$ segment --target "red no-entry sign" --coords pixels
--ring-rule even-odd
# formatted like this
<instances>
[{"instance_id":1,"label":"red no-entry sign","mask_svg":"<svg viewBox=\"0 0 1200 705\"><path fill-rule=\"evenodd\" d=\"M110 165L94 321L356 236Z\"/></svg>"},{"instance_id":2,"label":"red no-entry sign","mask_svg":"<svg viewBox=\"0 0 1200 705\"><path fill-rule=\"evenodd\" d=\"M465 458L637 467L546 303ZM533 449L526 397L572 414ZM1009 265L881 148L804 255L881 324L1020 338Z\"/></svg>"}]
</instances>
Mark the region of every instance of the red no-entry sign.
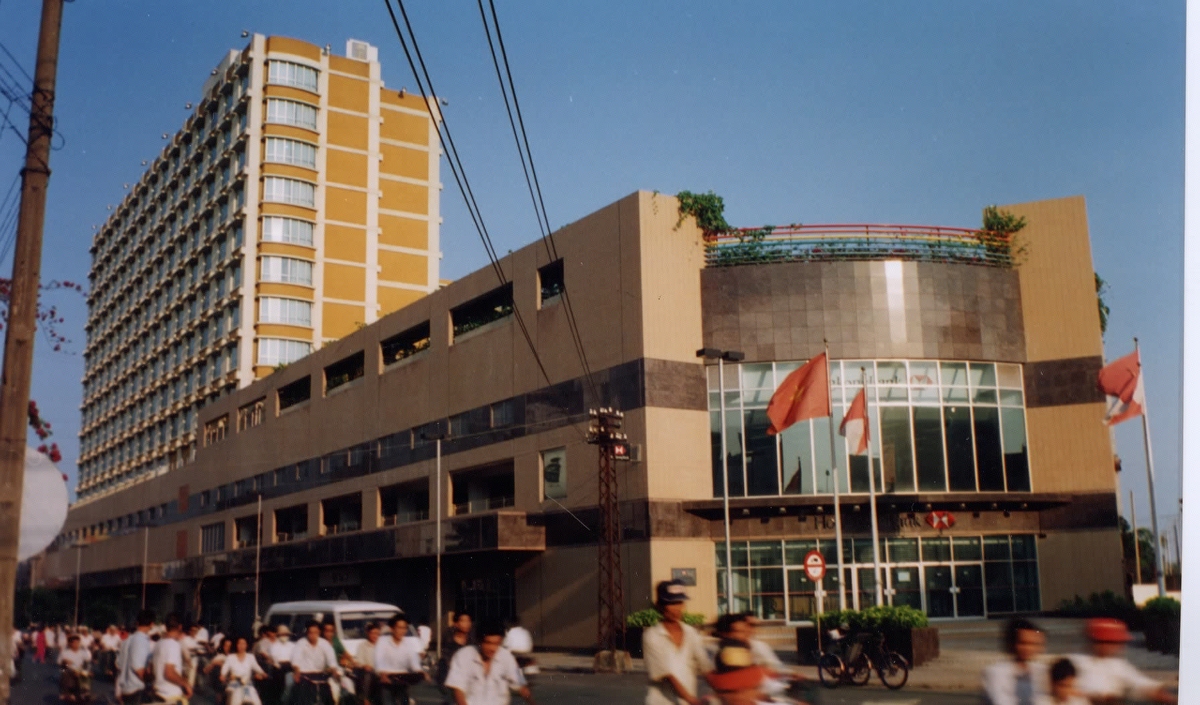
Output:
<instances>
[{"instance_id":1,"label":"red no-entry sign","mask_svg":"<svg viewBox=\"0 0 1200 705\"><path fill-rule=\"evenodd\" d=\"M826 564L823 555L816 550L812 550L807 553L804 558L804 570L807 577L814 583L819 582L825 576L826 570Z\"/></svg>"}]
</instances>

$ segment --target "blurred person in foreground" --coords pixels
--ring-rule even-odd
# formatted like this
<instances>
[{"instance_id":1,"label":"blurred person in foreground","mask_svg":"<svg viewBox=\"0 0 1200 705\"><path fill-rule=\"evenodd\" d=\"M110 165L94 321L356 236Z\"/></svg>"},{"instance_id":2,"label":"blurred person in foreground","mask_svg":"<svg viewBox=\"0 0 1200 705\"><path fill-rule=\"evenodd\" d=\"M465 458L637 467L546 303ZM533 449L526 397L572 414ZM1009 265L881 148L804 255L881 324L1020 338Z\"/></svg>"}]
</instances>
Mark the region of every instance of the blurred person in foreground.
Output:
<instances>
[{"instance_id":1,"label":"blurred person in foreground","mask_svg":"<svg viewBox=\"0 0 1200 705\"><path fill-rule=\"evenodd\" d=\"M505 635L503 624L491 619L481 624L479 646L466 645L458 649L451 661L445 684L453 696L455 705L508 705L511 701L511 693L516 692L531 705L535 705L533 696L513 655L501 645Z\"/></svg>"},{"instance_id":2,"label":"blurred person in foreground","mask_svg":"<svg viewBox=\"0 0 1200 705\"><path fill-rule=\"evenodd\" d=\"M1050 686L1050 693L1041 697L1036 701L1038 705L1090 705L1090 701L1081 695L1076 687L1077 679L1077 673L1073 663L1069 658L1060 658L1049 668Z\"/></svg>"},{"instance_id":3,"label":"blurred person in foreground","mask_svg":"<svg viewBox=\"0 0 1200 705\"><path fill-rule=\"evenodd\" d=\"M1096 704L1123 703L1127 700L1138 700L1159 703L1178 703L1178 697L1166 689L1162 683L1143 674L1124 657L1125 647L1131 636L1124 622L1109 618L1093 618L1085 622L1085 633L1091 646L1091 655L1073 655L1071 659L1078 673L1076 686L1081 693Z\"/></svg>"},{"instance_id":4,"label":"blurred person in foreground","mask_svg":"<svg viewBox=\"0 0 1200 705\"><path fill-rule=\"evenodd\" d=\"M983 701L988 705L1037 705L1039 696L1049 694L1046 666L1036 660L1044 652L1045 635L1037 625L1026 619L1014 618L1008 622L1004 633L1003 646L1009 658L990 665L982 673Z\"/></svg>"},{"instance_id":5,"label":"blurred person in foreground","mask_svg":"<svg viewBox=\"0 0 1200 705\"><path fill-rule=\"evenodd\" d=\"M645 701L646 705L698 705L701 701L698 697L698 676L712 670L712 664L699 631L683 622L687 597L682 581L677 580L659 582L656 588L656 608L662 616L660 623L645 630L643 636L644 665L650 682Z\"/></svg>"}]
</instances>

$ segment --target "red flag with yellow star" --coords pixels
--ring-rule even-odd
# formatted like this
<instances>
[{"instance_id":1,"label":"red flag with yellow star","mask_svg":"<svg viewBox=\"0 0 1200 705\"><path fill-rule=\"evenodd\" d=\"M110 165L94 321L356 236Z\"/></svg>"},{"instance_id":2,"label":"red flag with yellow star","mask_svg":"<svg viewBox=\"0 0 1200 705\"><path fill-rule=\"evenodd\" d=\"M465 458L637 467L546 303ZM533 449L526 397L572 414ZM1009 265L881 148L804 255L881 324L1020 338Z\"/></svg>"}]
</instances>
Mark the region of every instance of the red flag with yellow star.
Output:
<instances>
[{"instance_id":1,"label":"red flag with yellow star","mask_svg":"<svg viewBox=\"0 0 1200 705\"><path fill-rule=\"evenodd\" d=\"M827 353L822 353L788 375L775 391L768 405L767 414L770 420L769 435L776 435L799 421L815 418L831 416L830 409L828 366Z\"/></svg>"}]
</instances>

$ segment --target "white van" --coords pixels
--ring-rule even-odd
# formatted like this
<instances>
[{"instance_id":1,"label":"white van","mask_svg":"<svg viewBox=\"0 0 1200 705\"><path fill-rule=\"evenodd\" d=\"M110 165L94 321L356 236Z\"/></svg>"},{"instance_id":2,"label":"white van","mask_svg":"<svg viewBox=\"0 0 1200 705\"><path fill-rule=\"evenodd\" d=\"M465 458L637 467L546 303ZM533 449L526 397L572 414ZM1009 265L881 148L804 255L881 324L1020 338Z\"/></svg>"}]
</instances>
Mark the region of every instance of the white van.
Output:
<instances>
[{"instance_id":1,"label":"white van","mask_svg":"<svg viewBox=\"0 0 1200 705\"><path fill-rule=\"evenodd\" d=\"M366 636L366 626L373 621L382 627L382 634L390 634L389 622L392 617L403 612L399 607L383 603L356 601L299 601L273 604L269 609L263 623L275 626L286 624L292 633L292 642L305 638L306 625L311 621L322 623L330 619L334 622L337 636L349 654L354 655Z\"/></svg>"}]
</instances>

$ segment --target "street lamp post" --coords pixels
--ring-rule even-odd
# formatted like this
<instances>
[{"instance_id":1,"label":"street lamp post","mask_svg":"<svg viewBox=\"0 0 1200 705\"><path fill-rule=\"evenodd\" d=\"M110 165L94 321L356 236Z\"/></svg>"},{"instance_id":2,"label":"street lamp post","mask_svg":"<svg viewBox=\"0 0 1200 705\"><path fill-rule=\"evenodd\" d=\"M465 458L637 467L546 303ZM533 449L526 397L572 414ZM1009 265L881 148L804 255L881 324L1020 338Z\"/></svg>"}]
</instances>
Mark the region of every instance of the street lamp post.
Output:
<instances>
[{"instance_id":1,"label":"street lamp post","mask_svg":"<svg viewBox=\"0 0 1200 705\"><path fill-rule=\"evenodd\" d=\"M443 627L441 621L443 617L442 612L442 559L443 547L442 518L443 505L442 496L442 475L441 452L442 441L449 436L444 422L438 422L436 431L427 431L422 433L422 437L426 440L435 440L435 456L435 533L435 604L436 618L433 625L436 630L436 643L438 654L442 654Z\"/></svg>"},{"instance_id":2,"label":"street lamp post","mask_svg":"<svg viewBox=\"0 0 1200 705\"><path fill-rule=\"evenodd\" d=\"M720 429L723 487L723 511L726 565L725 585L726 601L726 613L730 615L733 611L733 574L729 493L729 479L727 445L727 439L725 431L725 396L723 366L724 361L739 362L746 358L742 351L723 351L713 348L703 348L697 351L697 356L706 360L717 359L719 386Z\"/></svg>"},{"instance_id":3,"label":"street lamp post","mask_svg":"<svg viewBox=\"0 0 1200 705\"><path fill-rule=\"evenodd\" d=\"M80 578L82 543L76 543L77 555L75 577L75 591L74 616L73 625L78 628L79 620Z\"/></svg>"}]
</instances>

